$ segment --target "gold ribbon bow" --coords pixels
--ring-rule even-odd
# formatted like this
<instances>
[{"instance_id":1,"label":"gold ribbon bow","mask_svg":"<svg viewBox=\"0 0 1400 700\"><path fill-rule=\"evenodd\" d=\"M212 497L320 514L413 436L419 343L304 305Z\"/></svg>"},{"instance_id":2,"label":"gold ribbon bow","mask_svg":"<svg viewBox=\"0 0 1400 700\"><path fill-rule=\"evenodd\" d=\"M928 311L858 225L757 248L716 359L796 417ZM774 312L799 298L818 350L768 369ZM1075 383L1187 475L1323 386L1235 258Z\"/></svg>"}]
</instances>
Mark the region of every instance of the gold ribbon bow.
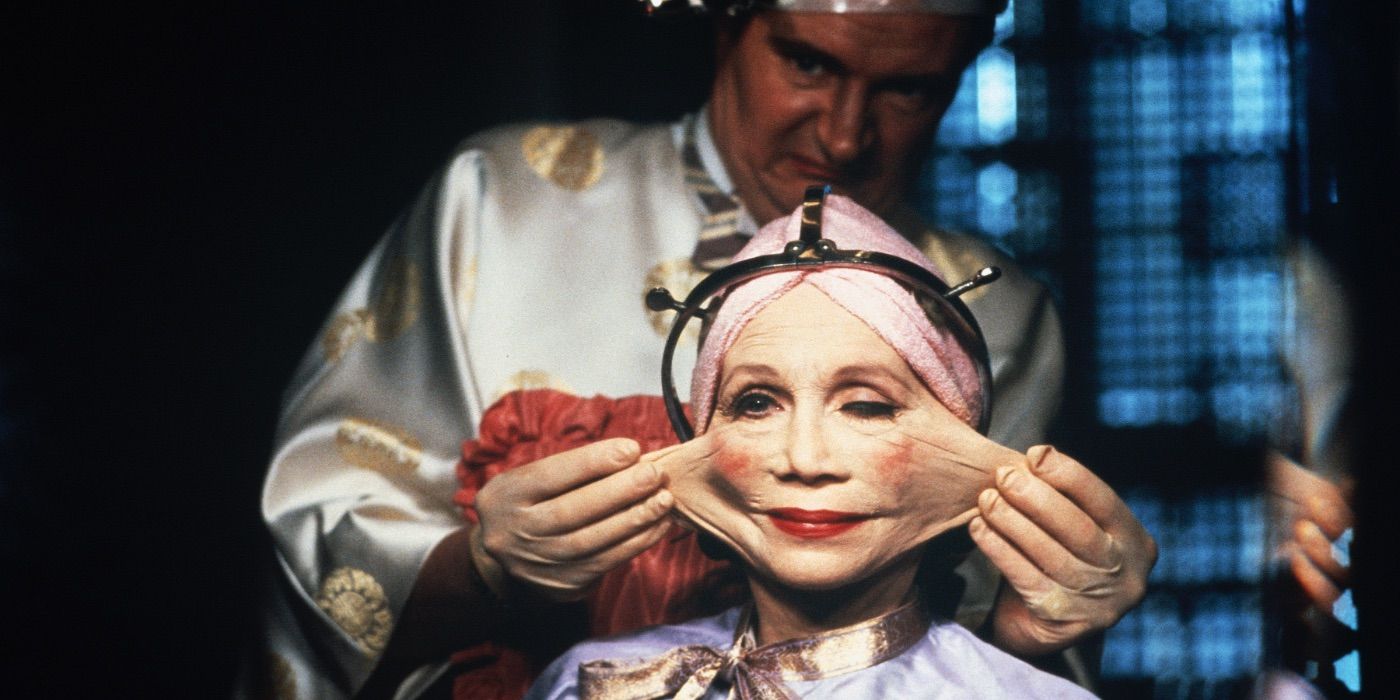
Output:
<instances>
[{"instance_id":1,"label":"gold ribbon bow","mask_svg":"<svg viewBox=\"0 0 1400 700\"><path fill-rule=\"evenodd\" d=\"M676 648L656 658L639 662L602 660L579 664L579 689L584 700L640 700L671 697L681 700L699 700L718 677L728 679L734 689L730 696L743 700L794 700L785 682L820 679L867 668L899 655L921 639L928 629L928 619L917 599L883 616L816 636L784 641L755 648L751 607L745 609L737 626L734 644L726 653L702 644Z\"/></svg>"}]
</instances>

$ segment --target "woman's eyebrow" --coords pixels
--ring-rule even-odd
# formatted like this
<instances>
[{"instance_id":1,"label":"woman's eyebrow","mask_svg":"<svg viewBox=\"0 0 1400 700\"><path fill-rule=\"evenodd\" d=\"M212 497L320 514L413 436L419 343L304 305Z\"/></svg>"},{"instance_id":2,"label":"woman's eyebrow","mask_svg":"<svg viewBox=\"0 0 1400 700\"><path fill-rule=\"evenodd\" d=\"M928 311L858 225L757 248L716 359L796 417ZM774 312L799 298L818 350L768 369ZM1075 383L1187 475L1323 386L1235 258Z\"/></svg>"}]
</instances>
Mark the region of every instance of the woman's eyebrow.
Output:
<instances>
[{"instance_id":1,"label":"woman's eyebrow","mask_svg":"<svg viewBox=\"0 0 1400 700\"><path fill-rule=\"evenodd\" d=\"M831 385L838 386L854 382L869 381L873 379L884 379L895 383L906 390L911 388L908 378L893 371L883 364L871 364L862 363L843 366L834 372L831 377Z\"/></svg>"},{"instance_id":2,"label":"woman's eyebrow","mask_svg":"<svg viewBox=\"0 0 1400 700\"><path fill-rule=\"evenodd\" d=\"M770 381L778 379L780 375L776 369L769 365L760 363L746 363L726 368L721 385L728 384L734 376L743 375L749 379L754 379Z\"/></svg>"}]
</instances>

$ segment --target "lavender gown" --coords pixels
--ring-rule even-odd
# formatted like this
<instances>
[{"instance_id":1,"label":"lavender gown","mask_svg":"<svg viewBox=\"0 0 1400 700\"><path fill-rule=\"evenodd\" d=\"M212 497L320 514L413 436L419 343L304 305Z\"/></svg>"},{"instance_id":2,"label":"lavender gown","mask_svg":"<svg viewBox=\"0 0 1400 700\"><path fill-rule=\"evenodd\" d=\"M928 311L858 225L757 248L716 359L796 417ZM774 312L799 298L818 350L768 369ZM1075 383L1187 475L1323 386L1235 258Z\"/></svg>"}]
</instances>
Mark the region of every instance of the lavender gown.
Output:
<instances>
[{"instance_id":1,"label":"lavender gown","mask_svg":"<svg viewBox=\"0 0 1400 700\"><path fill-rule=\"evenodd\" d=\"M952 622L934 621L925 636L901 654L869 668L811 681L793 681L786 685L795 697L816 699L891 698L961 699L1026 698L1093 698L1093 694L1061 678L1045 673L981 640L965 628ZM527 700L579 698L578 671L580 663L605 659L620 661L650 659L681 646L708 645L722 652L730 648L741 611L736 607L717 616L697 619L680 624L651 627L633 633L582 642L554 661L537 680L526 696ZM728 691L717 684L705 695L705 700L724 700Z\"/></svg>"}]
</instances>

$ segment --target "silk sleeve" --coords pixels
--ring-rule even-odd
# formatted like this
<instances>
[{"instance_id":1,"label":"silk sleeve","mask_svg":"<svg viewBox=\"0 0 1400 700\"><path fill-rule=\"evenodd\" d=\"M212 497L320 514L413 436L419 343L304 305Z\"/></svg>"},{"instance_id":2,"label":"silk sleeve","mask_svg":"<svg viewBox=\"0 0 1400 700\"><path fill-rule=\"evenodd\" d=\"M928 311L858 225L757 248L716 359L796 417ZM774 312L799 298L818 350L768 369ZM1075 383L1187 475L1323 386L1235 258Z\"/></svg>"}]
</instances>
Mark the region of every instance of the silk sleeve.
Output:
<instances>
[{"instance_id":1,"label":"silk sleeve","mask_svg":"<svg viewBox=\"0 0 1400 700\"><path fill-rule=\"evenodd\" d=\"M458 155L386 234L352 280L300 366L284 400L274 452L261 496L261 513L275 543L275 586L266 629L271 663L290 679L298 697L338 697L352 695L373 669L426 557L440 540L463 523L452 501L459 441L471 432L480 409L463 338L462 318L472 291L471 265L484 183L483 153L467 150Z\"/></svg>"}]
</instances>

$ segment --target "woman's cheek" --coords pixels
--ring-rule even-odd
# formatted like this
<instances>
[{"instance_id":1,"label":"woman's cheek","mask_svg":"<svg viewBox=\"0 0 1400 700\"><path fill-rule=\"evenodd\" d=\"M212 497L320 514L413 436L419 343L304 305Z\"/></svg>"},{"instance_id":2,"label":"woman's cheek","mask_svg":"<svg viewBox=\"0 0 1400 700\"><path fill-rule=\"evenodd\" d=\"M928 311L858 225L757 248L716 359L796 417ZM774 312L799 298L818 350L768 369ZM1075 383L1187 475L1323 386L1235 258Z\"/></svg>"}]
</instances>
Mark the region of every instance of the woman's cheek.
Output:
<instances>
[{"instance_id":1,"label":"woman's cheek","mask_svg":"<svg viewBox=\"0 0 1400 700\"><path fill-rule=\"evenodd\" d=\"M716 452L713 463L719 476L732 484L744 483L752 476L755 466L753 460L754 451L750 441L739 438L732 434L719 434L716 439Z\"/></svg>"},{"instance_id":2,"label":"woman's cheek","mask_svg":"<svg viewBox=\"0 0 1400 700\"><path fill-rule=\"evenodd\" d=\"M902 487L910 483L914 470L913 460L914 442L904 435L899 435L888 441L880 444L869 457L870 463L874 465L876 473L881 482L896 487Z\"/></svg>"}]
</instances>

